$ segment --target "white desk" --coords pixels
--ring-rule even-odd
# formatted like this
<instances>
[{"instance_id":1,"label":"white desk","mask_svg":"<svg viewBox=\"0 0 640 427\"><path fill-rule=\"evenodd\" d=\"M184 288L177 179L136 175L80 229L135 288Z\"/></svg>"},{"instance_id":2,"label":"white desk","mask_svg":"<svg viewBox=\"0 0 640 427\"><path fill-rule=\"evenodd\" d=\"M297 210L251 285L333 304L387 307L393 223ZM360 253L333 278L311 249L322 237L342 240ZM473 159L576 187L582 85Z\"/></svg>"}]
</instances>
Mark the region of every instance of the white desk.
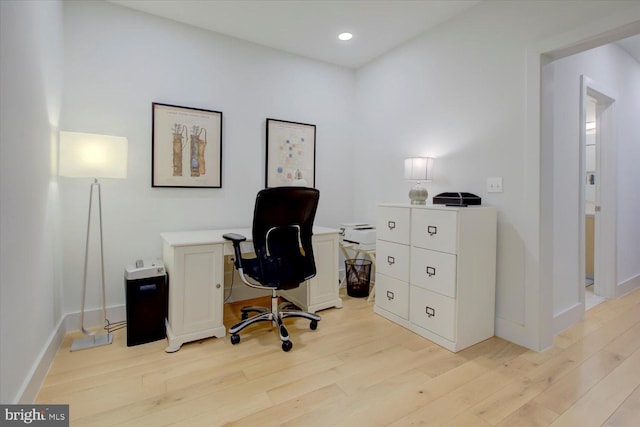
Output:
<instances>
[{"instance_id":1,"label":"white desk","mask_svg":"<svg viewBox=\"0 0 640 427\"><path fill-rule=\"evenodd\" d=\"M160 233L163 243L163 258L169 277L169 309L166 324L168 343L165 352L177 352L184 343L210 337L222 338L227 334L223 322L224 284L224 256L234 254L232 243L221 237L227 233L237 233L247 237L248 241L241 244L242 251L252 252L251 229L247 228L229 229ZM324 227L314 227L312 240L317 271L316 276L298 288L286 291L280 291L279 295L295 304L303 310L313 312L332 307L342 308L342 301L339 296L338 265L338 230Z\"/></svg>"}]
</instances>

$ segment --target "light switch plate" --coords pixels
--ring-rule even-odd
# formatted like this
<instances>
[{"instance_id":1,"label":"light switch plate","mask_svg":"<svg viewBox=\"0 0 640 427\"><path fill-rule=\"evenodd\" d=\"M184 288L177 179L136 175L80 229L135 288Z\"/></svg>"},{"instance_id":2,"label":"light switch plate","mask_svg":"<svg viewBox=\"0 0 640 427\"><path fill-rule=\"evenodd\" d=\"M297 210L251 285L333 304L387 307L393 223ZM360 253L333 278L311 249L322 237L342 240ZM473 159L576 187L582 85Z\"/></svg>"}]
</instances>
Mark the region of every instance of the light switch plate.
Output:
<instances>
[{"instance_id":1,"label":"light switch plate","mask_svg":"<svg viewBox=\"0 0 640 427\"><path fill-rule=\"evenodd\" d=\"M487 192L490 193L502 193L503 191L503 181L502 177L494 177L490 178L487 178Z\"/></svg>"}]
</instances>

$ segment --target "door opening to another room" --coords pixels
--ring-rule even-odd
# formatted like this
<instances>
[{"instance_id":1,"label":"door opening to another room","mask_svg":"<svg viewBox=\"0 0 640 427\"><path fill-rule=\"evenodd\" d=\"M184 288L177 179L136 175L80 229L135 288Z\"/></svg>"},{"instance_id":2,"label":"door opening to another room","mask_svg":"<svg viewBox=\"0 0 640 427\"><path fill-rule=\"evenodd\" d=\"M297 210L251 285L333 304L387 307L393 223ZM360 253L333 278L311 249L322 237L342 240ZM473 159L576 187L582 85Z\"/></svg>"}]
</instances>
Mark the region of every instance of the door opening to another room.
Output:
<instances>
[{"instance_id":1,"label":"door opening to another room","mask_svg":"<svg viewBox=\"0 0 640 427\"><path fill-rule=\"evenodd\" d=\"M585 213L585 307L586 311L603 301L604 298L596 294L594 290L595 243L595 236L596 190L598 178L597 168L596 127L596 108L597 100L587 95L585 133L586 131L585 148L585 203L584 207Z\"/></svg>"},{"instance_id":2,"label":"door opening to another room","mask_svg":"<svg viewBox=\"0 0 640 427\"><path fill-rule=\"evenodd\" d=\"M616 165L615 153L614 106L615 98L609 90L600 87L590 79L582 76L581 123L580 137L582 162L580 187L583 203L581 219L583 223L581 241L581 270L584 276L585 286L581 291L581 298L585 305L585 311L606 299L615 297L615 246L616 237L615 214Z\"/></svg>"}]
</instances>

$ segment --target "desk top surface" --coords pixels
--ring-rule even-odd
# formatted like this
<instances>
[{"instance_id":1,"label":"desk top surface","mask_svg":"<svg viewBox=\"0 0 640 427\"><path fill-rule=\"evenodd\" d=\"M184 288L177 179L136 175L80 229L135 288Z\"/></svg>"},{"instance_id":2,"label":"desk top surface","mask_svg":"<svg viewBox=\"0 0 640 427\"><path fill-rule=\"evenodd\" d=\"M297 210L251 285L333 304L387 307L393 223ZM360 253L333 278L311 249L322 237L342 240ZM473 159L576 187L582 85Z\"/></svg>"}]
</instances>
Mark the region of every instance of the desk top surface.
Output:
<instances>
[{"instance_id":1,"label":"desk top surface","mask_svg":"<svg viewBox=\"0 0 640 427\"><path fill-rule=\"evenodd\" d=\"M225 234L230 233L235 233L243 235L247 237L247 241L251 241L251 228L234 228L206 230L183 231L175 232L162 232L160 235L164 242L171 246L187 246L196 245L217 244L226 243L231 244L231 242L221 237ZM313 226L313 235L321 235L338 234L340 230L324 227Z\"/></svg>"}]
</instances>

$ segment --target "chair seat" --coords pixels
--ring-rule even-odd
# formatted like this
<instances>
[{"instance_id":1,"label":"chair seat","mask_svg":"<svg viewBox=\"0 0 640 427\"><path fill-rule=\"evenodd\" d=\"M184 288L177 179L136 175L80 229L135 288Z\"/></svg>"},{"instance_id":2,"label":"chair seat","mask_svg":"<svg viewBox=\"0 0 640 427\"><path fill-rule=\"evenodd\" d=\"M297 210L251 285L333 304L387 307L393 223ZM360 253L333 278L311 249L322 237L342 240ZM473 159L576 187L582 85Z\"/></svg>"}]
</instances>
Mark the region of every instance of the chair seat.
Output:
<instances>
[{"instance_id":1,"label":"chair seat","mask_svg":"<svg viewBox=\"0 0 640 427\"><path fill-rule=\"evenodd\" d=\"M243 261L244 273L259 283L261 287L283 290L288 290L296 288L300 286L300 284L297 280L293 279L290 281L284 282L282 276L273 275L273 277L267 272L263 274L258 258L244 258Z\"/></svg>"}]
</instances>

